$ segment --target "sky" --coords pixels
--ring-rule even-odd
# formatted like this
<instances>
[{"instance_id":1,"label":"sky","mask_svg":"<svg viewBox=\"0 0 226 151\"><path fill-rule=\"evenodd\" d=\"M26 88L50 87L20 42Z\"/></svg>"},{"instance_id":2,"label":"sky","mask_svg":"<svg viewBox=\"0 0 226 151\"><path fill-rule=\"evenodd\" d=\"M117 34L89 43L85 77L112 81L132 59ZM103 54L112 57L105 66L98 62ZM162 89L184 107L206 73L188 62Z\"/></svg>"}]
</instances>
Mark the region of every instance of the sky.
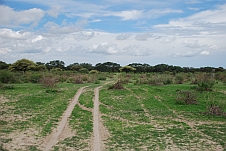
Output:
<instances>
[{"instance_id":1,"label":"sky","mask_svg":"<svg viewBox=\"0 0 226 151\"><path fill-rule=\"evenodd\" d=\"M108 61L118 63L123 66L132 63L146 63L152 66L163 63L165 64L186 67L206 67L206 66L226 68L226 0L132 0L48 0L0 0L0 60L9 63L13 63L20 59L24 58L29 59L35 62L42 62L46 63L53 60L59 60L64 61L66 65L74 63L90 63L94 65L98 63L103 63Z\"/></svg>"}]
</instances>

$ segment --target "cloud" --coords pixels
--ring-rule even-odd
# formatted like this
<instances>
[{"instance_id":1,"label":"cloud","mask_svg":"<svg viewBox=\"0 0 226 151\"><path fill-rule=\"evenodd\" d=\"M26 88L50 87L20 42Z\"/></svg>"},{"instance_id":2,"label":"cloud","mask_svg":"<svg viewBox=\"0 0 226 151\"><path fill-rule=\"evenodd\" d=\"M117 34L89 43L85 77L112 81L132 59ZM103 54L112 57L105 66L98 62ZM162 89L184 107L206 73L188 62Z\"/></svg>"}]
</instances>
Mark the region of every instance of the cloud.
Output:
<instances>
[{"instance_id":1,"label":"cloud","mask_svg":"<svg viewBox=\"0 0 226 151\"><path fill-rule=\"evenodd\" d=\"M57 24L53 22L48 22L44 25L45 31L46 29L48 33L53 34L65 34L81 31L83 28L87 23L87 21L86 20L82 20L75 23L76 24L71 23L67 24L68 23L64 22L60 25Z\"/></svg>"},{"instance_id":2,"label":"cloud","mask_svg":"<svg viewBox=\"0 0 226 151\"><path fill-rule=\"evenodd\" d=\"M57 18L61 9L62 8L58 6L54 6L56 7L53 7L48 11L47 12L48 15L56 18L56 16Z\"/></svg>"},{"instance_id":3,"label":"cloud","mask_svg":"<svg viewBox=\"0 0 226 151\"><path fill-rule=\"evenodd\" d=\"M6 54L12 51L11 49L7 48L0 48L0 54Z\"/></svg>"},{"instance_id":4,"label":"cloud","mask_svg":"<svg viewBox=\"0 0 226 151\"><path fill-rule=\"evenodd\" d=\"M121 17L123 21L124 20L133 20L140 19L143 15L143 11L137 10L130 10L128 11L123 11L110 14L107 15L112 16L110 15L114 16Z\"/></svg>"},{"instance_id":5,"label":"cloud","mask_svg":"<svg viewBox=\"0 0 226 151\"><path fill-rule=\"evenodd\" d=\"M123 54L129 55L132 56L150 56L152 53L152 51L147 48L142 48L141 46L137 45L130 45L126 47L123 49Z\"/></svg>"},{"instance_id":6,"label":"cloud","mask_svg":"<svg viewBox=\"0 0 226 151\"><path fill-rule=\"evenodd\" d=\"M199 40L186 40L182 43L185 47L192 48L200 48L205 46L200 45L198 41Z\"/></svg>"},{"instance_id":7,"label":"cloud","mask_svg":"<svg viewBox=\"0 0 226 151\"><path fill-rule=\"evenodd\" d=\"M226 16L225 18L226 10L226 3L225 5L219 6L217 9L213 10L208 10L197 13L188 17L177 19L172 20L167 24L160 24L153 27L165 29L167 28L173 30L175 30L174 29L178 31L179 29L185 31L185 30L202 31L202 32L206 31L210 32L214 30L216 33L216 31L221 32L225 32L226 22ZM186 34L190 32L188 31L187 31Z\"/></svg>"},{"instance_id":8,"label":"cloud","mask_svg":"<svg viewBox=\"0 0 226 151\"><path fill-rule=\"evenodd\" d=\"M204 55L208 55L211 54L207 51L203 51L199 54Z\"/></svg>"},{"instance_id":9,"label":"cloud","mask_svg":"<svg viewBox=\"0 0 226 151\"><path fill-rule=\"evenodd\" d=\"M105 43L97 44L93 44L88 50L88 52L94 53L98 53L111 55L116 54L118 53L118 49L116 44L111 43L107 42L103 42Z\"/></svg>"},{"instance_id":10,"label":"cloud","mask_svg":"<svg viewBox=\"0 0 226 151\"><path fill-rule=\"evenodd\" d=\"M10 38L15 39L19 39L17 40L22 39L27 39L30 35L32 33L19 31L14 31L11 29L4 28L0 28L0 37L5 38L7 38L12 39Z\"/></svg>"},{"instance_id":11,"label":"cloud","mask_svg":"<svg viewBox=\"0 0 226 151\"><path fill-rule=\"evenodd\" d=\"M144 33L146 34L142 34L136 35L135 39L139 41L144 41L148 40L148 37L149 39L152 35L149 33Z\"/></svg>"},{"instance_id":12,"label":"cloud","mask_svg":"<svg viewBox=\"0 0 226 151\"><path fill-rule=\"evenodd\" d=\"M197 11L201 9L200 8L188 7L189 10Z\"/></svg>"},{"instance_id":13,"label":"cloud","mask_svg":"<svg viewBox=\"0 0 226 151\"><path fill-rule=\"evenodd\" d=\"M43 39L42 35L37 36L36 38L32 39L32 43L34 43Z\"/></svg>"},{"instance_id":14,"label":"cloud","mask_svg":"<svg viewBox=\"0 0 226 151\"><path fill-rule=\"evenodd\" d=\"M131 35L129 34L121 34L119 35L114 39L119 40L125 40L131 37Z\"/></svg>"},{"instance_id":15,"label":"cloud","mask_svg":"<svg viewBox=\"0 0 226 151\"><path fill-rule=\"evenodd\" d=\"M76 41L83 41L91 39L93 36L94 38L95 33L93 32L77 32L79 33L75 33L73 36Z\"/></svg>"},{"instance_id":16,"label":"cloud","mask_svg":"<svg viewBox=\"0 0 226 151\"><path fill-rule=\"evenodd\" d=\"M195 51L188 51L186 52L177 52L170 55L174 57L176 58L181 57L193 57L199 54Z\"/></svg>"},{"instance_id":17,"label":"cloud","mask_svg":"<svg viewBox=\"0 0 226 151\"><path fill-rule=\"evenodd\" d=\"M10 26L14 25L19 26L17 25L33 24L31 25L36 26L40 20L44 17L45 12L42 10L37 8L33 8L28 10L19 11L15 11L11 8L7 6L1 5L0 6L0 25L3 26Z\"/></svg>"}]
</instances>

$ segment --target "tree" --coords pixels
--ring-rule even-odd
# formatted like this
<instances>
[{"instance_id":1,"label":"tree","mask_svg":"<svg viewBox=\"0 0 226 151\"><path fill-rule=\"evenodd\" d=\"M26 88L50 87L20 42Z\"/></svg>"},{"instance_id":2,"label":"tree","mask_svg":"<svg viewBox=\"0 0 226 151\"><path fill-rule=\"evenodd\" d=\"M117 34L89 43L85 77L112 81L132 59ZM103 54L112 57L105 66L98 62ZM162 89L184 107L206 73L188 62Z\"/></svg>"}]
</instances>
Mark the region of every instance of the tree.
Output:
<instances>
[{"instance_id":1,"label":"tree","mask_svg":"<svg viewBox=\"0 0 226 151\"><path fill-rule=\"evenodd\" d=\"M46 68L49 70L53 69L54 68L59 68L63 70L65 65L66 64L62 61L58 60L54 60L52 61L51 61L45 64Z\"/></svg>"},{"instance_id":2,"label":"tree","mask_svg":"<svg viewBox=\"0 0 226 151\"><path fill-rule=\"evenodd\" d=\"M116 63L110 62L106 62L104 63L99 63L95 65L96 70L103 72L115 72L119 70L120 66L121 65Z\"/></svg>"},{"instance_id":3,"label":"tree","mask_svg":"<svg viewBox=\"0 0 226 151\"><path fill-rule=\"evenodd\" d=\"M88 73L89 71L89 70L85 68L81 68L79 71L79 72L84 73Z\"/></svg>"},{"instance_id":4,"label":"tree","mask_svg":"<svg viewBox=\"0 0 226 151\"><path fill-rule=\"evenodd\" d=\"M119 69L121 72L125 71L126 73L126 74L131 71L136 71L136 69L130 66L125 66Z\"/></svg>"},{"instance_id":5,"label":"tree","mask_svg":"<svg viewBox=\"0 0 226 151\"><path fill-rule=\"evenodd\" d=\"M7 69L8 69L9 65L6 63L2 61L0 61L0 70Z\"/></svg>"},{"instance_id":6,"label":"tree","mask_svg":"<svg viewBox=\"0 0 226 151\"><path fill-rule=\"evenodd\" d=\"M25 74L26 71L34 69L36 65L33 61L26 59L20 59L22 60L18 60L9 67L10 70L15 71L23 71Z\"/></svg>"},{"instance_id":7,"label":"tree","mask_svg":"<svg viewBox=\"0 0 226 151\"><path fill-rule=\"evenodd\" d=\"M73 67L72 65L70 69L74 71L78 71L83 68L81 65L73 65Z\"/></svg>"}]
</instances>

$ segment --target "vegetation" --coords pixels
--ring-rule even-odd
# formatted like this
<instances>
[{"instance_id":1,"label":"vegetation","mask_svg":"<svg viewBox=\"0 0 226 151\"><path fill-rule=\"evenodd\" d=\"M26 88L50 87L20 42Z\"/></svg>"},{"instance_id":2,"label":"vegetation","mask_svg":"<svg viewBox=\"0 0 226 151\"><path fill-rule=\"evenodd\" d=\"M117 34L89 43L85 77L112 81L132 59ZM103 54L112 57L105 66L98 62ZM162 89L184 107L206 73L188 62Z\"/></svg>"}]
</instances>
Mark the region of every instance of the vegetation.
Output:
<instances>
[{"instance_id":1,"label":"vegetation","mask_svg":"<svg viewBox=\"0 0 226 151\"><path fill-rule=\"evenodd\" d=\"M208 67L196 68L172 66L164 64L152 66L147 64L133 63L123 67L116 63L111 62L99 63L94 66L88 63L74 63L66 67L64 62L59 60L50 61L49 63L34 62L22 59L11 65L0 61L0 134L0 150L5 150L6 145L14 142L17 136L25 136L29 135L31 130L35 142L41 140L51 132L58 123L60 118L78 89L84 86L88 86L82 93L69 119L69 127L71 130L71 136L64 139L54 146L54 150L90 150L92 145L93 121L93 108L94 88L102 86L99 95L101 120L109 134L105 142L106 150L204 150L226 150L226 76L226 71L222 67L216 68ZM20 150L40 150L40 146L31 143L15 149ZM114 84L102 85L109 80Z\"/></svg>"}]
</instances>

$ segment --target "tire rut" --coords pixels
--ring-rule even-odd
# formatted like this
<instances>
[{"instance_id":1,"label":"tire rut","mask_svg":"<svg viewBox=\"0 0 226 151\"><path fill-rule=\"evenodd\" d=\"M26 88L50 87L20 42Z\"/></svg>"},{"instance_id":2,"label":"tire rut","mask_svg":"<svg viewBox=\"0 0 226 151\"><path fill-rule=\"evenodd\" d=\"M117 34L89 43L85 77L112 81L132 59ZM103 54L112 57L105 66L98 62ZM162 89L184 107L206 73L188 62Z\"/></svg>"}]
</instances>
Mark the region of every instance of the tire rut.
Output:
<instances>
[{"instance_id":1,"label":"tire rut","mask_svg":"<svg viewBox=\"0 0 226 151\"><path fill-rule=\"evenodd\" d=\"M45 151L49 151L52 147L58 143L62 135L62 133L66 126L68 121L69 116L70 117L73 110L75 106L78 101L79 96L81 95L83 91L87 86L80 88L77 92L73 99L70 103L68 107L63 114L63 115L57 127L58 128L55 128L49 136L47 136L44 142L44 145L43 146Z\"/></svg>"},{"instance_id":2,"label":"tire rut","mask_svg":"<svg viewBox=\"0 0 226 151\"><path fill-rule=\"evenodd\" d=\"M100 86L95 88L94 91L94 101L93 118L93 148L92 146L93 151L98 151L105 150L104 141L108 136L108 132L103 123L101 119L101 115L99 109L100 102L99 101L99 89L103 86L112 82L108 82Z\"/></svg>"}]
</instances>

